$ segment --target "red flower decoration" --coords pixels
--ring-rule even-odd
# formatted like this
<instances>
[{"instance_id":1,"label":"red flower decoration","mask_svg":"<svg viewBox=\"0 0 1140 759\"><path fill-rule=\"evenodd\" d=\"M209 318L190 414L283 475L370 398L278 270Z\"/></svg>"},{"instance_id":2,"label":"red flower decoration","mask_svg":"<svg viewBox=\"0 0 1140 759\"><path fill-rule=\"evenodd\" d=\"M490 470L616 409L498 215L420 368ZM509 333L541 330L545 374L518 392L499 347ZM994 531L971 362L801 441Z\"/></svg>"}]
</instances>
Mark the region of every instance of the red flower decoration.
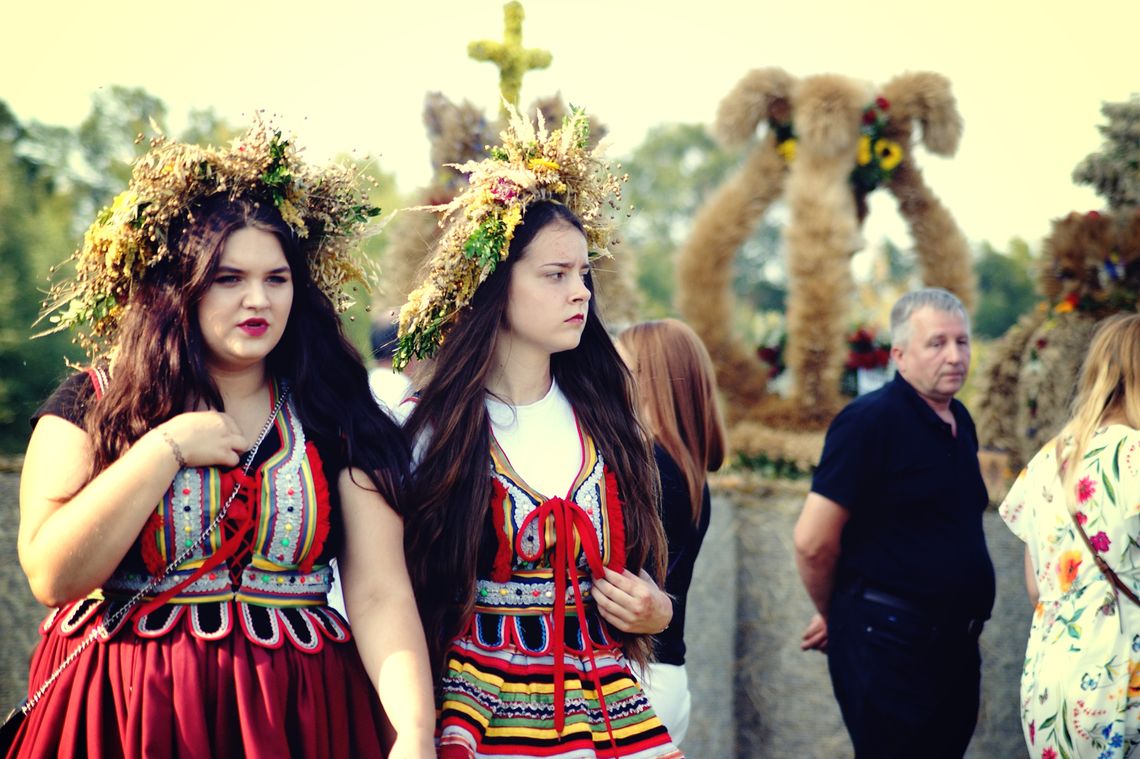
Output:
<instances>
[{"instance_id":1,"label":"red flower decoration","mask_svg":"<svg viewBox=\"0 0 1140 759\"><path fill-rule=\"evenodd\" d=\"M1098 220L1100 217L1099 211L1094 210L1087 212L1086 217L1091 220Z\"/></svg>"},{"instance_id":2,"label":"red flower decoration","mask_svg":"<svg viewBox=\"0 0 1140 759\"><path fill-rule=\"evenodd\" d=\"M875 105L881 110L888 110L890 106L889 102L885 97L880 96L875 99Z\"/></svg>"},{"instance_id":3,"label":"red flower decoration","mask_svg":"<svg viewBox=\"0 0 1140 759\"><path fill-rule=\"evenodd\" d=\"M1051 747L1046 747L1043 751L1041 755L1041 759L1056 759L1057 755L1055 750Z\"/></svg>"},{"instance_id":4,"label":"red flower decoration","mask_svg":"<svg viewBox=\"0 0 1140 759\"><path fill-rule=\"evenodd\" d=\"M1078 503L1085 503L1096 493L1096 483L1088 476L1081 478L1077 485L1077 495Z\"/></svg>"},{"instance_id":5,"label":"red flower decoration","mask_svg":"<svg viewBox=\"0 0 1140 759\"><path fill-rule=\"evenodd\" d=\"M503 178L499 178L495 186L491 187L491 194L498 202L506 204L514 200L518 195L519 187L513 183Z\"/></svg>"},{"instance_id":6,"label":"red flower decoration","mask_svg":"<svg viewBox=\"0 0 1140 759\"><path fill-rule=\"evenodd\" d=\"M876 115L873 109L869 108L864 111L862 118L863 123L867 125L873 124L876 120Z\"/></svg>"},{"instance_id":7,"label":"red flower decoration","mask_svg":"<svg viewBox=\"0 0 1140 759\"><path fill-rule=\"evenodd\" d=\"M1087 515L1080 511L1076 511L1075 515L1078 523L1083 526L1087 523L1088 519Z\"/></svg>"},{"instance_id":8,"label":"red flower decoration","mask_svg":"<svg viewBox=\"0 0 1140 759\"><path fill-rule=\"evenodd\" d=\"M1089 538L1089 542L1098 553L1104 553L1109 550L1111 543L1109 538L1104 531L1100 531Z\"/></svg>"}]
</instances>

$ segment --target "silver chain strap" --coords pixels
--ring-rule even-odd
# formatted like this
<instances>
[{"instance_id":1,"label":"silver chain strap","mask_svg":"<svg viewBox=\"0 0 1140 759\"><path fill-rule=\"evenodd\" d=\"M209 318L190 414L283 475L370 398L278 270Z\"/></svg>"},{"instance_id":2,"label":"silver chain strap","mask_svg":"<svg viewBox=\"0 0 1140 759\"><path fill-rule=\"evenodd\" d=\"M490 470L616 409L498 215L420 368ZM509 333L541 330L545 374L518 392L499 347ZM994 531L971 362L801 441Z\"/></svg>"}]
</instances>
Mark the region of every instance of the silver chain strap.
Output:
<instances>
[{"instance_id":1,"label":"silver chain strap","mask_svg":"<svg viewBox=\"0 0 1140 759\"><path fill-rule=\"evenodd\" d=\"M193 554L222 522L242 486L239 482L214 518L189 546L185 548L157 575L138 591L107 619L100 622L80 644L68 654L48 678L26 701L20 708L27 716L42 698L50 687L58 678L78 657L87 648L100 636L107 635L108 624L113 630L122 618L127 614L145 597L155 590L169 574ZM277 401L252 448L248 452L243 463L244 474L248 475L253 461L260 446L268 434L285 403L289 393L288 388L282 385Z\"/></svg>"}]
</instances>

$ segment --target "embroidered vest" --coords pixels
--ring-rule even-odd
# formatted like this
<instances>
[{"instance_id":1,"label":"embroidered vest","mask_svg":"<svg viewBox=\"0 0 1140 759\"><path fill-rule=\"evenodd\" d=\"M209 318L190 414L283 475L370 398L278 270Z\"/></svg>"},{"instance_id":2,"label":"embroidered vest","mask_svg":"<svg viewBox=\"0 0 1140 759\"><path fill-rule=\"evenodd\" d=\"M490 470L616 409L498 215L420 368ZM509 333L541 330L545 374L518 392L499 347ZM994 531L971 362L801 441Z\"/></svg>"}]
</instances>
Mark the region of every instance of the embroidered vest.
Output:
<instances>
[{"instance_id":1,"label":"embroidered vest","mask_svg":"<svg viewBox=\"0 0 1140 759\"><path fill-rule=\"evenodd\" d=\"M498 544L490 578L476 581L476 606L466 634L482 648L494 650L513 646L533 654L552 656L554 728L561 733L565 725L566 652L573 652L586 657L610 739L614 739L595 659L597 650L613 650L617 645L589 597L590 577L602 575L607 567L621 573L625 563L624 525L616 481L593 441L577 423L582 465L566 496L546 498L530 488L514 470L498 442L491 437L492 493L491 516Z\"/></svg>"},{"instance_id":2,"label":"embroidered vest","mask_svg":"<svg viewBox=\"0 0 1140 759\"><path fill-rule=\"evenodd\" d=\"M152 591L148 599L178 589L166 603L151 610L140 602L140 613L131 614L135 633L152 639L166 634L185 618L196 638L215 639L231 634L236 620L248 638L261 645L278 648L286 639L301 650L314 652L323 647L324 638L342 642L351 638L346 621L326 605L332 579L329 565L316 565L328 534L330 511L328 485L315 444L307 440L291 400L285 403L274 422L281 446L247 478L238 469L225 472L213 467L181 469L139 536L138 549L149 572L133 571L120 566L96 594L52 612L42 625L44 633L56 626L62 635L74 635L101 610L104 621L198 537L218 514L239 478L243 481L242 494L235 498L221 525ZM219 565L190 581L204 563L220 554L228 552ZM127 623L125 619L105 637L111 638Z\"/></svg>"},{"instance_id":3,"label":"embroidered vest","mask_svg":"<svg viewBox=\"0 0 1140 759\"><path fill-rule=\"evenodd\" d=\"M620 572L625 567L625 533L616 481L593 441L578 425L582 454L582 465L565 498L547 498L530 488L514 469L497 441L491 440L491 518L494 524L497 547L490 577L477 580L475 590L475 610L509 614L532 614L552 611L554 607L556 563L558 551L565 547L575 569L573 578L585 597L589 597L591 558L596 555L595 572L602 564ZM573 586L565 587L565 602L572 603Z\"/></svg>"}]
</instances>

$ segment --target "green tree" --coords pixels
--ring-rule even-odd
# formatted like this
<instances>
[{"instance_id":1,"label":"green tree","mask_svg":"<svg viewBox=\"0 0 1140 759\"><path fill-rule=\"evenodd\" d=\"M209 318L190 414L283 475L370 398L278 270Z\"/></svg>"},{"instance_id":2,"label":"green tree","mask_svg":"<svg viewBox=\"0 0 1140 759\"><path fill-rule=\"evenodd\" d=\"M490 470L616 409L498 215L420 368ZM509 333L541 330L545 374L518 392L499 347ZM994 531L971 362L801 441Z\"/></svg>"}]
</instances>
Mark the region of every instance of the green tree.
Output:
<instances>
[{"instance_id":1,"label":"green tree","mask_svg":"<svg viewBox=\"0 0 1140 759\"><path fill-rule=\"evenodd\" d=\"M1140 96L1133 96L1129 101L1103 104L1101 109L1108 122L1097 127L1105 139L1100 151L1090 154L1078 164L1073 173L1074 183L1090 185L1105 199L1112 210L1140 205Z\"/></svg>"},{"instance_id":2,"label":"green tree","mask_svg":"<svg viewBox=\"0 0 1140 759\"><path fill-rule=\"evenodd\" d=\"M353 294L356 304L343 314L342 318L350 339L368 362L371 354L370 334L372 321L385 315L374 313L374 304L389 302L389 298L385 297L385 280L383 274L388 237L380 232L380 223L376 223L377 234L370 235L364 241L363 250L367 258L379 268L379 281L373 292L368 294L359 284L353 283ZM398 190L395 174L384 171L375 160L366 158L355 160L342 155L338 160L344 163L352 163L371 186L369 201L382 210L379 220L387 218L392 211L405 205Z\"/></svg>"},{"instance_id":3,"label":"green tree","mask_svg":"<svg viewBox=\"0 0 1140 759\"><path fill-rule=\"evenodd\" d=\"M1035 290L1033 272L1035 262L1025 241L1015 237L1010 243L1008 254L998 251L988 243L983 243L981 253L975 261L975 270L978 280L978 302L973 321L973 331L980 338L997 338L1004 334L1017 320L1021 315L1031 310L1040 298Z\"/></svg>"},{"instance_id":4,"label":"green tree","mask_svg":"<svg viewBox=\"0 0 1140 759\"><path fill-rule=\"evenodd\" d=\"M192 144L222 146L229 144L232 140L241 135L245 129L231 125L216 114L212 108L205 109L191 109L188 115L186 128L179 137L180 141Z\"/></svg>"},{"instance_id":5,"label":"green tree","mask_svg":"<svg viewBox=\"0 0 1140 759\"><path fill-rule=\"evenodd\" d=\"M0 101L0 260L4 265L4 277L0 278L0 453L19 453L26 445L28 433L27 419L66 371L63 356L79 357L66 335L53 335L32 343L29 339L47 287L46 276L50 268L65 257L72 244L73 197L60 190L51 166L43 162L52 153L52 146L36 143L36 135L56 133L29 129L20 124L5 104Z\"/></svg>"},{"instance_id":6,"label":"green tree","mask_svg":"<svg viewBox=\"0 0 1140 759\"><path fill-rule=\"evenodd\" d=\"M739 166L742 156L740 150L728 150L718 145L701 124L666 124L652 128L643 141L623 163L630 175L623 197L633 205L633 214L622 229L625 242L636 254L638 262L638 283L644 297L646 316L657 317L672 313L674 256L688 235L692 219L703 203ZM782 307L784 288L779 253L781 235L779 226L764 222L752 238L743 246L736 259L735 282L738 296L753 310Z\"/></svg>"},{"instance_id":7,"label":"green tree","mask_svg":"<svg viewBox=\"0 0 1140 759\"><path fill-rule=\"evenodd\" d=\"M92 110L75 132L76 144L82 167L76 179L87 192L91 213L104 205L128 184L133 160L147 150L148 143L146 138L154 134L153 124L165 133L166 107L161 100L140 88L128 88L115 85L94 95Z\"/></svg>"}]
</instances>

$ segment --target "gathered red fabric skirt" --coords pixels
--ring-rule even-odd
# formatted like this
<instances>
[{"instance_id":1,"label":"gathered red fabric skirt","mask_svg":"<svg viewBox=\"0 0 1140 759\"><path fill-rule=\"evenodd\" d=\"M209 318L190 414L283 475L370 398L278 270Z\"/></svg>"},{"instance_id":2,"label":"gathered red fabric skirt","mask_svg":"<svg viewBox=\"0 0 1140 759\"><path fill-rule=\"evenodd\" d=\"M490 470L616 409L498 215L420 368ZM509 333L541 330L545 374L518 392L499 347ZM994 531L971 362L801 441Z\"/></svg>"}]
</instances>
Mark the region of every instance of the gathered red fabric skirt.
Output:
<instances>
[{"instance_id":1,"label":"gathered red fabric skirt","mask_svg":"<svg viewBox=\"0 0 1140 759\"><path fill-rule=\"evenodd\" d=\"M308 654L286 643L275 649L257 645L236 629L217 641L196 638L182 625L155 639L142 638L128 625L107 642L95 642L59 677L23 724L8 758L129 757L196 759L306 757L384 757L385 722L379 701L362 665L355 644L327 641L320 651ZM62 636L52 628L41 641L32 658L29 681L33 692L86 635Z\"/></svg>"}]
</instances>

